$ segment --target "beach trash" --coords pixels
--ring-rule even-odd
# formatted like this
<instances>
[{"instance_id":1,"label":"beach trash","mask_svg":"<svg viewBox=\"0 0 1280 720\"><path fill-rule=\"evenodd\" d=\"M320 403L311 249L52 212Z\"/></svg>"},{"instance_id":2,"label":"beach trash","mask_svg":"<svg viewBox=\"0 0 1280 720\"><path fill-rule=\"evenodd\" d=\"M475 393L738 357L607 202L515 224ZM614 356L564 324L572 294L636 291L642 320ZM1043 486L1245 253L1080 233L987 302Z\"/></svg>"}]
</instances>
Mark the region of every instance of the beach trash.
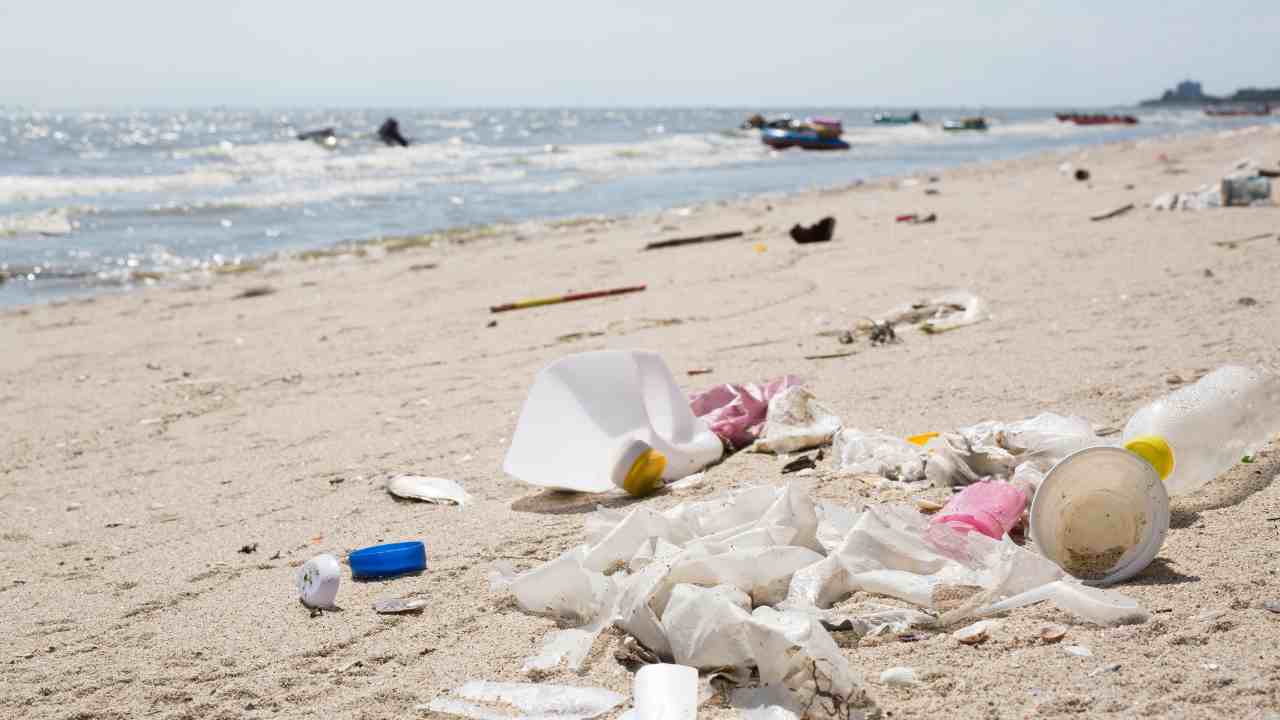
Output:
<instances>
[{"instance_id":1,"label":"beach trash","mask_svg":"<svg viewBox=\"0 0 1280 720\"><path fill-rule=\"evenodd\" d=\"M1262 369L1231 365L1219 368L1191 385L1185 386L1139 410L1128 422L1123 431L1123 438L1127 442L1142 436L1161 436L1172 450L1172 468L1164 484L1170 496L1184 495L1199 489L1248 456L1252 456L1280 427L1280 377Z\"/></svg>"},{"instance_id":2,"label":"beach trash","mask_svg":"<svg viewBox=\"0 0 1280 720\"><path fill-rule=\"evenodd\" d=\"M1268 178L1257 175L1252 176L1229 176L1223 179L1221 185L1222 205L1227 206L1247 206L1270 205L1272 191L1271 182Z\"/></svg>"},{"instance_id":3,"label":"beach trash","mask_svg":"<svg viewBox=\"0 0 1280 720\"><path fill-rule=\"evenodd\" d=\"M377 545L356 550L347 557L354 579L371 579L388 578L421 571L426 568L425 545L419 541L403 542Z\"/></svg>"},{"instance_id":4,"label":"beach trash","mask_svg":"<svg viewBox=\"0 0 1280 720\"><path fill-rule=\"evenodd\" d=\"M296 579L300 599L306 607L318 609L334 609L340 581L341 569L338 559L330 554L321 554L307 561L298 571Z\"/></svg>"},{"instance_id":5,"label":"beach trash","mask_svg":"<svg viewBox=\"0 0 1280 720\"><path fill-rule=\"evenodd\" d=\"M833 441L833 450L838 458L837 466L840 474L878 475L891 480L913 482L925 479L925 454L922 448L906 440L882 433L871 433L846 428L835 434Z\"/></svg>"},{"instance_id":6,"label":"beach trash","mask_svg":"<svg viewBox=\"0 0 1280 720\"><path fill-rule=\"evenodd\" d=\"M1028 502L1027 494L1015 484L998 480L986 480L970 485L952 497L937 514L932 517L931 523L946 525L962 533L976 531L998 540L1018 523Z\"/></svg>"},{"instance_id":7,"label":"beach trash","mask_svg":"<svg viewBox=\"0 0 1280 720\"><path fill-rule=\"evenodd\" d=\"M807 227L797 224L792 227L789 234L796 243L803 244L827 242L831 240L836 222L834 217L828 216L811 226Z\"/></svg>"},{"instance_id":8,"label":"beach trash","mask_svg":"<svg viewBox=\"0 0 1280 720\"><path fill-rule=\"evenodd\" d=\"M386 485L388 492L397 497L422 501L435 504L464 505L471 501L471 496L456 482L450 479L410 475L398 475L387 480Z\"/></svg>"},{"instance_id":9,"label":"beach trash","mask_svg":"<svg viewBox=\"0 0 1280 720\"><path fill-rule=\"evenodd\" d=\"M979 614L994 615L1048 600L1060 609L1086 621L1105 626L1140 623L1145 622L1150 616L1136 601L1119 593L1064 580L1058 580L1026 591L980 609ZM1047 633L1042 629L1040 636L1046 642L1057 642L1063 634Z\"/></svg>"},{"instance_id":10,"label":"beach trash","mask_svg":"<svg viewBox=\"0 0 1280 720\"><path fill-rule=\"evenodd\" d=\"M1031 534L1039 550L1067 572L1088 583L1109 584L1125 580L1140 572L1155 558L1167 534L1170 519L1169 500L1161 475L1172 467L1171 455L1162 438L1152 436L1134 439L1124 448L1102 446L1076 451L1057 464L1046 475L1033 502L1030 517Z\"/></svg>"},{"instance_id":11,"label":"beach trash","mask_svg":"<svg viewBox=\"0 0 1280 720\"><path fill-rule=\"evenodd\" d=\"M705 422L722 441L733 449L741 449L754 443L762 431L773 398L790 388L800 385L801 379L788 375L762 383L725 384L692 394L689 401L692 413Z\"/></svg>"},{"instance_id":12,"label":"beach trash","mask_svg":"<svg viewBox=\"0 0 1280 720\"><path fill-rule=\"evenodd\" d=\"M693 473L721 457L724 446L708 425L694 416L686 397L659 354L641 351L601 351L566 356L543 369L536 378L524 405L503 468L510 475L535 486L582 492L605 492L619 487L636 496L654 490L665 480L675 480Z\"/></svg>"},{"instance_id":13,"label":"beach trash","mask_svg":"<svg viewBox=\"0 0 1280 720\"><path fill-rule=\"evenodd\" d=\"M542 720L586 720L606 714L624 702L625 696L605 689L531 683L515 683L480 681L473 680L452 691L453 697L442 696L428 703L416 706L416 710L470 718L474 720L501 720L507 718L538 718Z\"/></svg>"},{"instance_id":14,"label":"beach trash","mask_svg":"<svg viewBox=\"0 0 1280 720\"><path fill-rule=\"evenodd\" d=\"M756 452L793 453L829 444L833 436L841 428L841 421L834 413L818 401L807 388L796 386L787 389L770 400L762 437L758 439L752 447Z\"/></svg>"},{"instance_id":15,"label":"beach trash","mask_svg":"<svg viewBox=\"0 0 1280 720\"><path fill-rule=\"evenodd\" d=\"M634 682L634 702L637 720L695 720L697 713L698 689L698 673L696 669L688 666L662 663L644 666L637 672Z\"/></svg>"}]
</instances>

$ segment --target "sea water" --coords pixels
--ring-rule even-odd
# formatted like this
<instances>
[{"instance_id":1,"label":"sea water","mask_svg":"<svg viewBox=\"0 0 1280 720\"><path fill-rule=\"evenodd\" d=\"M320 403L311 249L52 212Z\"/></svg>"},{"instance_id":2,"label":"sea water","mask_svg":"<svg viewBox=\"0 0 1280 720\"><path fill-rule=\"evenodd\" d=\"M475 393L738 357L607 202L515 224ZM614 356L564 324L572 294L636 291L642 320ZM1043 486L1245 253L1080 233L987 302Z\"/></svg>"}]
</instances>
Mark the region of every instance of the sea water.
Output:
<instances>
[{"instance_id":1,"label":"sea water","mask_svg":"<svg viewBox=\"0 0 1280 720\"><path fill-rule=\"evenodd\" d=\"M1051 109L919 109L927 122L904 126L873 126L871 114L895 108L792 108L337 110L311 109L38 110L0 107L0 278L0 305L34 302L156 281L274 254L447 229L540 222L585 216L629 214L762 194L792 192L1108 142L1245 126L1259 118L1208 118L1198 111L1139 110L1141 125L1082 127L1056 122ZM844 152L771 151L760 142L758 131L737 129L744 118L754 112L841 117L851 149ZM990 132L946 133L939 128L941 119L980 113L994 119ZM387 147L377 141L376 127L392 115L413 143L409 148ZM295 139L299 132L333 126L339 139L335 148Z\"/></svg>"}]
</instances>

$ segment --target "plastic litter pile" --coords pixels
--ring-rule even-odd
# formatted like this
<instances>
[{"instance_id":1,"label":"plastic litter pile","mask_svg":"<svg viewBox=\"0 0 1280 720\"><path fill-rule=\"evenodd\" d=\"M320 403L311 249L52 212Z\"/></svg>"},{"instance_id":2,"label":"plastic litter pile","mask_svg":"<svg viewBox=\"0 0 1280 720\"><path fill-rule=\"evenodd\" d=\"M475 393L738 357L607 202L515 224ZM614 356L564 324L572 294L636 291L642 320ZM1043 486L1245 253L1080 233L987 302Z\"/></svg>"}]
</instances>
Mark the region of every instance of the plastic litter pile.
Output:
<instances>
[{"instance_id":1,"label":"plastic litter pile","mask_svg":"<svg viewBox=\"0 0 1280 720\"><path fill-rule=\"evenodd\" d=\"M871 705L828 629L865 634L915 626L946 627L973 618L1047 600L1084 620L1106 624L1143 621L1147 613L1119 593L1083 587L1052 562L1012 543L933 524L911 506L878 506L857 513L816 505L798 484L777 488L765 486L742 490L711 501L683 504L661 513L642 507L626 513L601 509L587 520L587 542L546 564L517 575L508 570L495 572L494 588L512 593L522 610L582 625L550 634L540 653L526 662L526 669L546 669L566 660L570 669L578 669L600 631L615 624L662 660L721 674L734 683L768 688L809 717L842 717ZM865 615L849 615L831 607L858 590L903 600L912 606Z\"/></svg>"},{"instance_id":2,"label":"plastic litter pile","mask_svg":"<svg viewBox=\"0 0 1280 720\"><path fill-rule=\"evenodd\" d=\"M600 634L613 626L626 633L621 652L650 671L637 678L636 716L694 718L699 694L693 670L729 685L729 703L750 718L859 718L877 712L836 641L919 628L950 632L961 642L980 643L996 623L986 618L1044 601L1083 622L1105 625L1144 622L1149 616L1131 597L1092 586L1130 578L1156 557L1169 526L1169 495L1194 491L1252 452L1280 426L1280 378L1266 371L1228 365L1136 412L1116 443L1099 437L1086 419L1047 413L1016 422L986 421L966 428L905 438L851 429L791 376L758 385L723 385L693 396L687 406L661 358L650 353L609 351L566 357L541 372L522 415L505 467L532 484L604 492L683 477L720 458L723 446L786 454L832 443L838 471L961 490L930 518L913 506L883 503L858 510L812 500L803 484L748 487L708 501L683 503L661 512L641 504L626 512L601 508L586 519L584 543L524 573L504 561L490 574L493 591L510 594L525 612L555 618L561 625L523 665L525 673L581 668ZM471 682L424 709L485 720L514 717L489 707L499 701L530 717L589 718L611 711L622 699L604 690ZM943 299L903 309L897 320L957 327L985 316L980 300ZM571 452L552 443L544 425L554 419L601 447ZM454 489L413 477L409 497L452 493ZM1036 553L1015 543L1007 534L1027 518ZM892 668L880 678L887 684L916 684L911 668ZM872 606L847 602L860 592L898 603Z\"/></svg>"}]
</instances>

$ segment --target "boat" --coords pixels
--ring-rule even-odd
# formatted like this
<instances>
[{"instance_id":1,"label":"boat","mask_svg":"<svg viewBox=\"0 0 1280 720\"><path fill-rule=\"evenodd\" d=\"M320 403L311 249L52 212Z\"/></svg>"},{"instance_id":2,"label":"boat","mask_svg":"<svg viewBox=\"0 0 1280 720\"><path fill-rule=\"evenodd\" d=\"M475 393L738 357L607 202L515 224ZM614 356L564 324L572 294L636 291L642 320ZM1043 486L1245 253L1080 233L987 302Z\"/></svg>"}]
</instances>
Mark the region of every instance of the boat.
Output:
<instances>
[{"instance_id":1,"label":"boat","mask_svg":"<svg viewBox=\"0 0 1280 720\"><path fill-rule=\"evenodd\" d=\"M778 118L768 119L758 113L751 116L741 124L740 129L787 129L799 124L789 115L784 115Z\"/></svg>"},{"instance_id":2,"label":"boat","mask_svg":"<svg viewBox=\"0 0 1280 720\"><path fill-rule=\"evenodd\" d=\"M1271 114L1271 108L1269 104L1262 104L1264 105L1249 107L1237 106L1215 107L1206 107L1204 111L1206 115L1216 117L1259 116L1267 116Z\"/></svg>"},{"instance_id":3,"label":"boat","mask_svg":"<svg viewBox=\"0 0 1280 720\"><path fill-rule=\"evenodd\" d=\"M989 125L984 117L969 117L958 120L947 120L943 122L942 129L946 131L986 131Z\"/></svg>"},{"instance_id":4,"label":"boat","mask_svg":"<svg viewBox=\"0 0 1280 720\"><path fill-rule=\"evenodd\" d=\"M850 146L838 136L825 135L813 128L796 128L794 129L765 129L762 133L762 141L771 148L778 149L787 149L793 147L797 147L808 150L847 150Z\"/></svg>"},{"instance_id":5,"label":"boat","mask_svg":"<svg viewBox=\"0 0 1280 720\"><path fill-rule=\"evenodd\" d=\"M873 115L873 123L878 124L889 124L900 125L921 122L921 118L919 113L913 113L909 115L895 115L883 113L877 113Z\"/></svg>"},{"instance_id":6,"label":"boat","mask_svg":"<svg viewBox=\"0 0 1280 720\"><path fill-rule=\"evenodd\" d=\"M1085 114L1079 113L1057 113L1056 118L1061 122L1070 122L1077 125L1092 125L1115 124L1134 125L1140 121L1134 116L1126 115Z\"/></svg>"}]
</instances>

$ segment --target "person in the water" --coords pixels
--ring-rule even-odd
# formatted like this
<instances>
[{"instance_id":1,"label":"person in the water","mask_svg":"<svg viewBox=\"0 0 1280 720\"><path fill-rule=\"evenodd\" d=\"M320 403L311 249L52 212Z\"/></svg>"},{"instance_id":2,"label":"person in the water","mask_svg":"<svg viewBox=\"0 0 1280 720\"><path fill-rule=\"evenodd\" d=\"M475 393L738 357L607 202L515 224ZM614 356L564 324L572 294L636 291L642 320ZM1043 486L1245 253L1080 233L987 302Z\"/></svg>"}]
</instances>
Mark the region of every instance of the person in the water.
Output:
<instances>
[{"instance_id":1,"label":"person in the water","mask_svg":"<svg viewBox=\"0 0 1280 720\"><path fill-rule=\"evenodd\" d=\"M409 141L404 138L400 131L398 121L394 118L388 117L378 129L378 136L388 146L398 145L405 148L409 145Z\"/></svg>"}]
</instances>

